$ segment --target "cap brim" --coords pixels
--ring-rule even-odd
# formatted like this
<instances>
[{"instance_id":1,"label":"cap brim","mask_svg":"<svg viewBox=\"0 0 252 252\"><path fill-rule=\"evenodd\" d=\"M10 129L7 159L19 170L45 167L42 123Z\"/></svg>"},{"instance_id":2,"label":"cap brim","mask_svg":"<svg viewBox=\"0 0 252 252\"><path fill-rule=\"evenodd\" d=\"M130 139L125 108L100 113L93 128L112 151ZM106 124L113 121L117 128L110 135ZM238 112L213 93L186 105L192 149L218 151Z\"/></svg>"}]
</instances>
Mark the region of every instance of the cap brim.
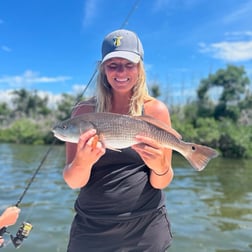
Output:
<instances>
[{"instance_id":1,"label":"cap brim","mask_svg":"<svg viewBox=\"0 0 252 252\"><path fill-rule=\"evenodd\" d=\"M115 57L126 59L136 64L137 63L139 62L141 58L140 59L140 55L138 55L135 53L130 52L126 51L116 51L109 53L102 59L102 63L112 58L116 58Z\"/></svg>"}]
</instances>

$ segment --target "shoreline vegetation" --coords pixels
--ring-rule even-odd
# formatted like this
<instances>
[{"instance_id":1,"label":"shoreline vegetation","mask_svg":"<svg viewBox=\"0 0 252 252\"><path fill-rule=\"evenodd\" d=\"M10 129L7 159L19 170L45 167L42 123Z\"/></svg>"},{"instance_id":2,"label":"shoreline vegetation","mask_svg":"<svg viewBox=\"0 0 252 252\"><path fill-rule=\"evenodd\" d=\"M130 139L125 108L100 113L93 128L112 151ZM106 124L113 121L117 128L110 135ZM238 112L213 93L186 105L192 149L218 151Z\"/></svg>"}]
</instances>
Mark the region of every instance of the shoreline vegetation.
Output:
<instances>
[{"instance_id":1,"label":"shoreline vegetation","mask_svg":"<svg viewBox=\"0 0 252 252\"><path fill-rule=\"evenodd\" d=\"M185 140L208 146L217 149L222 157L235 158L252 158L252 95L250 87L250 80L247 76L244 68L231 65L227 65L226 69L220 69L213 74L209 74L207 78L201 80L197 90L197 98L192 101L187 101L186 104L169 106L173 127L182 135ZM52 126L58 121L69 118L71 109L78 99L79 95L62 94L60 99L53 108L49 106L49 99L47 96L41 97L37 90L29 91L25 89L21 89L12 91L12 103L8 104L4 102L0 102L0 143L30 144L51 144L54 139L53 133L51 131ZM149 85L151 95L157 97L161 94L160 85L154 83ZM218 95L212 96L211 91L218 89Z\"/></svg>"}]
</instances>

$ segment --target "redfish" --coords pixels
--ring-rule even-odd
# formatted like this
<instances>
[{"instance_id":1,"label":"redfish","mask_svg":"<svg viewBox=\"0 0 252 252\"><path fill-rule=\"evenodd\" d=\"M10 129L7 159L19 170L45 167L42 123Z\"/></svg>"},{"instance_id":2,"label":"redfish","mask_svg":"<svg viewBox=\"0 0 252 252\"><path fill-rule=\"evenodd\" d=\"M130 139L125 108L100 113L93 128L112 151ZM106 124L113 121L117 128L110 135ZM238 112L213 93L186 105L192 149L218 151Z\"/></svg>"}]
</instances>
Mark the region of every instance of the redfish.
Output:
<instances>
[{"instance_id":1,"label":"redfish","mask_svg":"<svg viewBox=\"0 0 252 252\"><path fill-rule=\"evenodd\" d=\"M218 155L217 151L209 147L183 141L179 133L164 123L152 117L146 116L131 116L106 112L102 113L88 113L68 119L58 123L53 127L52 131L55 137L63 141L77 143L81 134L91 129L96 129L99 140L103 145L105 147L109 149L116 150L126 148L138 143L134 136L138 135L145 136L155 140L164 146L178 152L185 157L195 170L200 171L204 169L210 160Z\"/></svg>"}]
</instances>

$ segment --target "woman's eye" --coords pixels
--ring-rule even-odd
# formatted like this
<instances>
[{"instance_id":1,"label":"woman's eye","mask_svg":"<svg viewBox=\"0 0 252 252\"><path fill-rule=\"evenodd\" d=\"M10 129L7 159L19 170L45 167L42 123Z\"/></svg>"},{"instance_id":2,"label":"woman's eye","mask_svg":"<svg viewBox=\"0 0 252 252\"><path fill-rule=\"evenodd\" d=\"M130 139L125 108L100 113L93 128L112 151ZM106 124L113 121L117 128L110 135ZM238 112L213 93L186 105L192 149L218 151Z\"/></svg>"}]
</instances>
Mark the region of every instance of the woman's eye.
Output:
<instances>
[{"instance_id":1,"label":"woman's eye","mask_svg":"<svg viewBox=\"0 0 252 252\"><path fill-rule=\"evenodd\" d=\"M132 63L127 63L129 64L125 64L125 68L131 69L132 68L136 65Z\"/></svg>"},{"instance_id":2,"label":"woman's eye","mask_svg":"<svg viewBox=\"0 0 252 252\"><path fill-rule=\"evenodd\" d=\"M109 70L114 70L126 68L124 69L130 69L134 68L136 64L133 63L119 64L112 63L106 66Z\"/></svg>"},{"instance_id":3,"label":"woman's eye","mask_svg":"<svg viewBox=\"0 0 252 252\"><path fill-rule=\"evenodd\" d=\"M115 64L111 64L106 66L110 69L117 69L118 65Z\"/></svg>"}]
</instances>

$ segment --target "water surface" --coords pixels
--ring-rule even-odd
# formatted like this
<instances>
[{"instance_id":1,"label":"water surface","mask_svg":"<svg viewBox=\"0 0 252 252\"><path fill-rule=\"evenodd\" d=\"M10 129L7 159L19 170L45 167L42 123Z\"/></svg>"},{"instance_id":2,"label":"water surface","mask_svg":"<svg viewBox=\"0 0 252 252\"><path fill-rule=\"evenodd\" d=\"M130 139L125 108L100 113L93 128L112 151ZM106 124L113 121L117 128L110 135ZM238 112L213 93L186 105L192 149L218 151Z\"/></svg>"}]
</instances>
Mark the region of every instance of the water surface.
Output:
<instances>
[{"instance_id":1,"label":"water surface","mask_svg":"<svg viewBox=\"0 0 252 252\"><path fill-rule=\"evenodd\" d=\"M201 172L195 172L181 156L174 156L173 163L175 177L172 183L166 190L167 206L172 226L174 240L169 252L247 252L252 251L252 169L251 160L242 161L217 158L211 161L207 168ZM73 206L78 191L69 189L62 178L62 171L65 155L63 146L54 146L46 161L42 167L20 205L22 210L19 220L16 225L8 228L11 233L15 234L22 221L30 221L34 227L29 236L18 250L22 252L34 252L36 247L36 252L65 252L68 240L68 233L74 213ZM0 190L0 210L17 202L33 173L50 147L46 146L35 146L0 144L0 175L1 179ZM8 245L1 251L15 251L11 243L8 236L5 236Z\"/></svg>"}]
</instances>

